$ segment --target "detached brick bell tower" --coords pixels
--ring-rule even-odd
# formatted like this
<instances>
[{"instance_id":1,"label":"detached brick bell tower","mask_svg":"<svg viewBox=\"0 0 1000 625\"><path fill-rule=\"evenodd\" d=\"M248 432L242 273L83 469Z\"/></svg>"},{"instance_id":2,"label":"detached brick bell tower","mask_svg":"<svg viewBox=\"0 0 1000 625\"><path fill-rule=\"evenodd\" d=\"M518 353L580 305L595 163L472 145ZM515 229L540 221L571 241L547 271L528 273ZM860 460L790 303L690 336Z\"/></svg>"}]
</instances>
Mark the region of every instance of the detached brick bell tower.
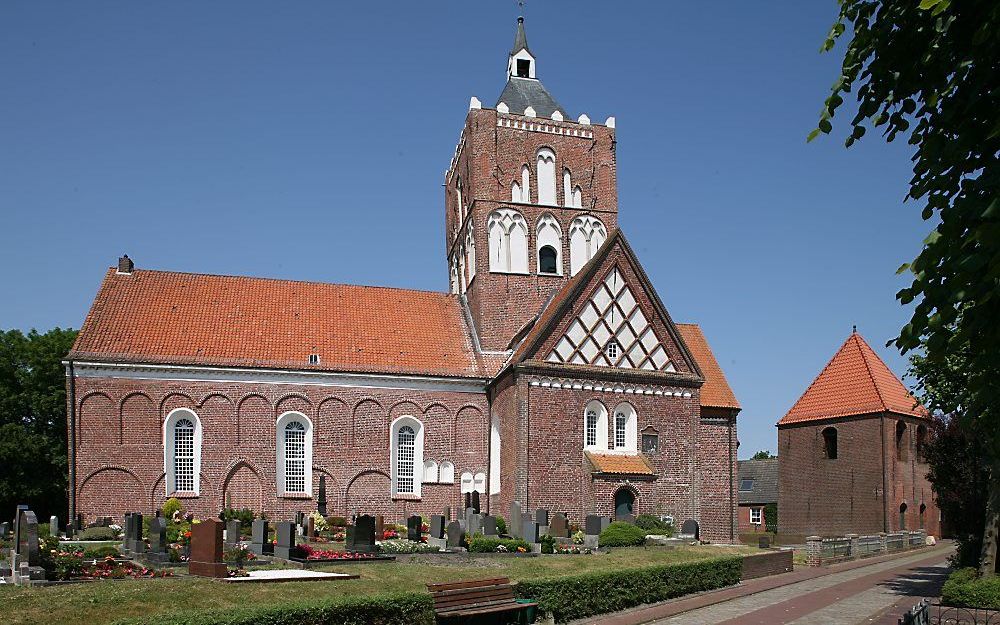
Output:
<instances>
[{"instance_id":1,"label":"detached brick bell tower","mask_svg":"<svg viewBox=\"0 0 1000 625\"><path fill-rule=\"evenodd\" d=\"M537 60L526 39L523 18L518 18L514 44L508 56L506 84L493 109L484 108L478 98L471 98L469 111L453 158L445 176L446 254L449 262L451 291L465 297L482 351L510 350L548 301L595 253L617 226L617 201L614 117L609 117L604 125L593 124L585 113L573 120L565 108L555 100L538 79Z\"/></svg>"}]
</instances>

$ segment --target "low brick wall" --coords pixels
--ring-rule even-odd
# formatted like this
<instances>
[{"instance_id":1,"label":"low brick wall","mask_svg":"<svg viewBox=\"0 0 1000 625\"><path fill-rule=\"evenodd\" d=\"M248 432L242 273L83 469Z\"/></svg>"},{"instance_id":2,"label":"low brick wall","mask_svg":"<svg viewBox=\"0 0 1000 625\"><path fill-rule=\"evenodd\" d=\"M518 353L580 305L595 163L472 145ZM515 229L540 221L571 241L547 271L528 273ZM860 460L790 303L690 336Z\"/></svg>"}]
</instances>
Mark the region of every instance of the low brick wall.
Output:
<instances>
[{"instance_id":1,"label":"low brick wall","mask_svg":"<svg viewBox=\"0 0 1000 625\"><path fill-rule=\"evenodd\" d=\"M742 563L741 580L744 581L793 571L793 550L773 550L763 553L744 556Z\"/></svg>"},{"instance_id":2,"label":"low brick wall","mask_svg":"<svg viewBox=\"0 0 1000 625\"><path fill-rule=\"evenodd\" d=\"M808 566L817 566L924 547L926 543L926 530L908 531L861 536L854 534L848 534L844 536L823 538L819 536L809 536L806 540L806 556Z\"/></svg>"}]
</instances>

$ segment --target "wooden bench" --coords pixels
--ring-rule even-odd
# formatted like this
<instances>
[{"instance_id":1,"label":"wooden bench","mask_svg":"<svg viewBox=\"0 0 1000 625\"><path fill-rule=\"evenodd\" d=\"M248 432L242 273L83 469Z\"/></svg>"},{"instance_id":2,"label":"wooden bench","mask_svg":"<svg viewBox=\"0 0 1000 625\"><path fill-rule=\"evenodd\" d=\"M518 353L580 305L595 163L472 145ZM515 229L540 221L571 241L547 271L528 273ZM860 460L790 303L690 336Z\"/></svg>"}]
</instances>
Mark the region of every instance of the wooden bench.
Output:
<instances>
[{"instance_id":1,"label":"wooden bench","mask_svg":"<svg viewBox=\"0 0 1000 625\"><path fill-rule=\"evenodd\" d=\"M506 612L520 611L538 605L534 603L520 603L516 601L510 580L505 577L499 578L450 583L426 584L433 597L436 615L441 619L462 618Z\"/></svg>"}]
</instances>

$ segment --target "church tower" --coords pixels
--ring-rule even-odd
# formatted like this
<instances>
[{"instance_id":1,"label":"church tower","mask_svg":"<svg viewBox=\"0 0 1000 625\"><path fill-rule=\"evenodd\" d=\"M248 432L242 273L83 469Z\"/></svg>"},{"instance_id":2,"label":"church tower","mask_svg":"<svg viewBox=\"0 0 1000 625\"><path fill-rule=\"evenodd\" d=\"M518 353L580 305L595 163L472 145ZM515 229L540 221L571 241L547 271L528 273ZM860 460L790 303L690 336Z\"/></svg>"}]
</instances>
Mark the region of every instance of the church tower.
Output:
<instances>
[{"instance_id":1,"label":"church tower","mask_svg":"<svg viewBox=\"0 0 1000 625\"><path fill-rule=\"evenodd\" d=\"M594 124L585 113L574 119L542 84L534 51L528 45L523 18L519 17L513 46L508 56L506 84L493 108L484 108L478 97L472 99L454 156L445 177L446 247L452 292L465 297L483 351L510 350L556 291L583 267L617 226L617 202L614 117L609 117L604 124Z\"/></svg>"}]
</instances>

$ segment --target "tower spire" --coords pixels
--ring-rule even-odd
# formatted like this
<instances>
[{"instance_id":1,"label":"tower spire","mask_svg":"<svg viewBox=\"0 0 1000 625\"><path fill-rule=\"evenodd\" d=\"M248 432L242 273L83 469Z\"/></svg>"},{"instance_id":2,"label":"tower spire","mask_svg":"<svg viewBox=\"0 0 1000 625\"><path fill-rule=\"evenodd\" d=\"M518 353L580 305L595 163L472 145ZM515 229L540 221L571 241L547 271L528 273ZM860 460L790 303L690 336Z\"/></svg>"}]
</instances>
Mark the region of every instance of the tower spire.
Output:
<instances>
[{"instance_id":1,"label":"tower spire","mask_svg":"<svg viewBox=\"0 0 1000 625\"><path fill-rule=\"evenodd\" d=\"M520 15L517 19L517 28L513 46L510 55L515 55L522 50L526 50L530 53L530 49L528 48L524 26L524 17Z\"/></svg>"}]
</instances>

